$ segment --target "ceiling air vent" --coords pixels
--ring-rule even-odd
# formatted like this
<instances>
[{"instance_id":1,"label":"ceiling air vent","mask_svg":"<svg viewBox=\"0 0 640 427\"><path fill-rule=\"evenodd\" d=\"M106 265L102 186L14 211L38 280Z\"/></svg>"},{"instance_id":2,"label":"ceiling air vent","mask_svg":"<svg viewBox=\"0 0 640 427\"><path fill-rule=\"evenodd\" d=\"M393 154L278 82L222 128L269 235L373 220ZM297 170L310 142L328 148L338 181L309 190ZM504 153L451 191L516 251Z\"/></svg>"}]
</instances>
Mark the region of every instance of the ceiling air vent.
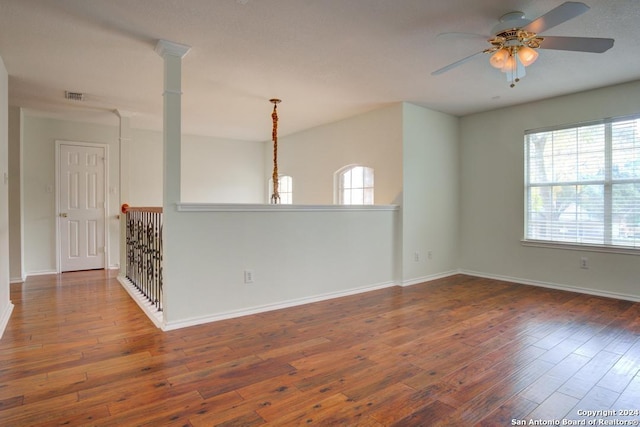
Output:
<instances>
[{"instance_id":1,"label":"ceiling air vent","mask_svg":"<svg viewBox=\"0 0 640 427\"><path fill-rule=\"evenodd\" d=\"M76 101L83 101L84 99L84 94L80 92L75 92L65 91L65 99Z\"/></svg>"}]
</instances>

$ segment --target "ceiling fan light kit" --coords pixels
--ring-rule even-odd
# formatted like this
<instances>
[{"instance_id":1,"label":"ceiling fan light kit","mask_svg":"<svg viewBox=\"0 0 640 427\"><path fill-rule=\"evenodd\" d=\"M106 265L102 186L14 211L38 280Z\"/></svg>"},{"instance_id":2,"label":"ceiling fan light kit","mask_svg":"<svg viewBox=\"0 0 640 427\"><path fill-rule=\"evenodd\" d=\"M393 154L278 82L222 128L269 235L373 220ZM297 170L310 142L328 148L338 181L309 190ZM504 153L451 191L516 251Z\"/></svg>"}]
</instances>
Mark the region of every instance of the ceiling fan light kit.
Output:
<instances>
[{"instance_id":1,"label":"ceiling fan light kit","mask_svg":"<svg viewBox=\"0 0 640 427\"><path fill-rule=\"evenodd\" d=\"M482 53L491 54L489 61L490 65L504 72L512 88L525 74L525 67L532 65L539 56L538 49L548 49L600 53L604 52L613 46L615 40L608 38L572 37L550 36L540 37L538 34L569 20L589 10L586 4L579 2L566 2L533 21L526 19L524 13L519 11L507 13L500 18L499 23L492 30L493 37L487 40L492 46L430 73L434 75L439 75L466 62Z\"/></svg>"},{"instance_id":2,"label":"ceiling fan light kit","mask_svg":"<svg viewBox=\"0 0 640 427\"><path fill-rule=\"evenodd\" d=\"M534 33L515 28L498 33L493 39L488 40L494 46L484 50L483 53L492 53L489 63L495 68L499 69L506 74L512 88L525 74L524 68L534 63L540 54L534 49L538 49L544 39ZM517 12L520 16L522 12Z\"/></svg>"}]
</instances>

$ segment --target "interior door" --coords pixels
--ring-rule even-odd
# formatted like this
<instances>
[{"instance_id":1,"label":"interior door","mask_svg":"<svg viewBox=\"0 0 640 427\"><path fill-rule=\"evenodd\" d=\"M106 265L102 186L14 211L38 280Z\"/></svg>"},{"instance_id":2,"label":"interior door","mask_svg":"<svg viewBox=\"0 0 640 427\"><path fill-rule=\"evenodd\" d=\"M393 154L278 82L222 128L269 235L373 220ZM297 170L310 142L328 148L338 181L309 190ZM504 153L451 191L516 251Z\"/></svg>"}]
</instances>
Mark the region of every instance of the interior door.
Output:
<instances>
[{"instance_id":1,"label":"interior door","mask_svg":"<svg viewBox=\"0 0 640 427\"><path fill-rule=\"evenodd\" d=\"M58 186L59 227L60 245L59 251L61 272L106 268L105 255L105 147L71 144L64 143L59 145Z\"/></svg>"}]
</instances>

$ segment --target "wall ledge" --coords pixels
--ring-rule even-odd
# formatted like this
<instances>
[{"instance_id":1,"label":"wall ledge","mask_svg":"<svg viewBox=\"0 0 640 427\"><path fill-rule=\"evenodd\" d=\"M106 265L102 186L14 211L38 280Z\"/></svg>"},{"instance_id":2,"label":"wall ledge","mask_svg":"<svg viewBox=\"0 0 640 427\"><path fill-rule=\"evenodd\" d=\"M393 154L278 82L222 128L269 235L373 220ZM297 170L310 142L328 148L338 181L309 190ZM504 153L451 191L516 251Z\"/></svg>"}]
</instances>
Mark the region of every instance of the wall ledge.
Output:
<instances>
[{"instance_id":1,"label":"wall ledge","mask_svg":"<svg viewBox=\"0 0 640 427\"><path fill-rule=\"evenodd\" d=\"M229 204L207 203L186 203L180 202L175 205L177 211L182 212L338 212L343 211L347 212L362 211L395 211L399 210L399 205L282 205L260 204Z\"/></svg>"}]
</instances>

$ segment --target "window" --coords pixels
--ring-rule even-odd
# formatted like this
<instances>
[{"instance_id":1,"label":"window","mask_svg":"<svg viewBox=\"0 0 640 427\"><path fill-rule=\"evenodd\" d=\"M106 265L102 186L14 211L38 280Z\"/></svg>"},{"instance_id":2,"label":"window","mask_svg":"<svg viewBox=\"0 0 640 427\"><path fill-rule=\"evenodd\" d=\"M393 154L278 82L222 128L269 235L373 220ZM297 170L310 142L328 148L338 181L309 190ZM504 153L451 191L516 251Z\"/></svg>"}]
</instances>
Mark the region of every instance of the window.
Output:
<instances>
[{"instance_id":1,"label":"window","mask_svg":"<svg viewBox=\"0 0 640 427\"><path fill-rule=\"evenodd\" d=\"M372 205L374 202L374 172L372 168L363 166L353 165L343 168L337 172L337 203L347 205Z\"/></svg>"},{"instance_id":2,"label":"window","mask_svg":"<svg viewBox=\"0 0 640 427\"><path fill-rule=\"evenodd\" d=\"M278 175L278 191L280 198L280 204L293 204L292 183L292 177L287 175ZM271 177L269 180L269 190L268 199L270 200L271 196L273 193L273 180Z\"/></svg>"},{"instance_id":3,"label":"window","mask_svg":"<svg viewBox=\"0 0 640 427\"><path fill-rule=\"evenodd\" d=\"M525 136L525 240L533 240L574 244L640 249L640 114L639 116L612 119L570 127L528 132Z\"/></svg>"}]
</instances>

